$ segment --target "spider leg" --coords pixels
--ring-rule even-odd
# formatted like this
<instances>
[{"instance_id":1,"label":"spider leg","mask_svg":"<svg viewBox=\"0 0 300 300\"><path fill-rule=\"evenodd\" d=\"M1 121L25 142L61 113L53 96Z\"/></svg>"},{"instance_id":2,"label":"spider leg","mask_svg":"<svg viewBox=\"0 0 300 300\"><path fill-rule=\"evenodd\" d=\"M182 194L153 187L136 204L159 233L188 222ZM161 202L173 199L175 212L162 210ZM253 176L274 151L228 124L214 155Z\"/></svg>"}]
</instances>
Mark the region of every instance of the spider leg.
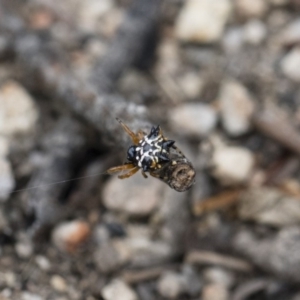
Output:
<instances>
[{"instance_id":1,"label":"spider leg","mask_svg":"<svg viewBox=\"0 0 300 300\"><path fill-rule=\"evenodd\" d=\"M149 178L148 177L144 171L142 171L142 174L145 179Z\"/></svg>"},{"instance_id":2,"label":"spider leg","mask_svg":"<svg viewBox=\"0 0 300 300\"><path fill-rule=\"evenodd\" d=\"M185 156L181 150L179 150L181 149L174 145L170 146L177 151L178 151L180 155L182 155L185 159Z\"/></svg>"},{"instance_id":3,"label":"spider leg","mask_svg":"<svg viewBox=\"0 0 300 300\"><path fill-rule=\"evenodd\" d=\"M139 169L138 167L135 167L127 173L123 175L119 175L118 177L119 179L123 179L128 178L135 174Z\"/></svg>"},{"instance_id":4,"label":"spider leg","mask_svg":"<svg viewBox=\"0 0 300 300\"><path fill-rule=\"evenodd\" d=\"M138 145L140 139L139 139L137 135L130 130L127 125L126 125L118 118L115 119L120 123L120 124L126 132L131 138L132 141L134 145Z\"/></svg>"},{"instance_id":5,"label":"spider leg","mask_svg":"<svg viewBox=\"0 0 300 300\"><path fill-rule=\"evenodd\" d=\"M139 130L136 135L139 140L139 141L143 139L146 134L141 130Z\"/></svg>"},{"instance_id":6,"label":"spider leg","mask_svg":"<svg viewBox=\"0 0 300 300\"><path fill-rule=\"evenodd\" d=\"M149 172L150 175L155 178L162 179L159 175L153 172Z\"/></svg>"},{"instance_id":7,"label":"spider leg","mask_svg":"<svg viewBox=\"0 0 300 300\"><path fill-rule=\"evenodd\" d=\"M114 167L111 168L106 171L109 174L113 174L111 173L119 172L121 171L135 168L135 165L134 165L130 163L128 164L126 164Z\"/></svg>"}]
</instances>

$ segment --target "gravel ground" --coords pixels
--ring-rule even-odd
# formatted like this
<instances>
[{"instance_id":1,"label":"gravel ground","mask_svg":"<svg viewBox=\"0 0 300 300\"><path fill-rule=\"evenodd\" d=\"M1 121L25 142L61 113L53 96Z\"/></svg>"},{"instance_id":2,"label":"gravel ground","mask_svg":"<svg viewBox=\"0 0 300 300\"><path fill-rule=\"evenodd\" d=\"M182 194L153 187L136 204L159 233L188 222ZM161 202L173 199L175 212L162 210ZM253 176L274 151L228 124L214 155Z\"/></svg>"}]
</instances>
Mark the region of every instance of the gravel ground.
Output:
<instances>
[{"instance_id":1,"label":"gravel ground","mask_svg":"<svg viewBox=\"0 0 300 300\"><path fill-rule=\"evenodd\" d=\"M300 133L300 92L300 2L296 0L85 0L52 1L48 0L0 0L0 300L68 300L164 300L168 299L193 300L300 300ZM176 192L168 180L151 177L144 179L141 172L123 181L116 176L106 174L107 169L125 162L130 139L115 118L120 119L134 131L149 131L152 125L160 125L165 135L176 143L186 157L184 161L196 175L194 186L183 192ZM179 172L176 176L186 179L189 174Z\"/></svg>"}]
</instances>

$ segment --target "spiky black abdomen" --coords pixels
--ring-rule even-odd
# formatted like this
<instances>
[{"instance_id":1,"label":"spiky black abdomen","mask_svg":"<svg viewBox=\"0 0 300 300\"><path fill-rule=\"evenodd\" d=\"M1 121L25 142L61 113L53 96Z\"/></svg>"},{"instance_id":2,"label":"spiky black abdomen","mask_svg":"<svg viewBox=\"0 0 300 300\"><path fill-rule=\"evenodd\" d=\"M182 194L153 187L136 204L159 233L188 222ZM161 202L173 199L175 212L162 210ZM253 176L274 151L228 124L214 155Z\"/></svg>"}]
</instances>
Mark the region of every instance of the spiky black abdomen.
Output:
<instances>
[{"instance_id":1,"label":"spiky black abdomen","mask_svg":"<svg viewBox=\"0 0 300 300\"><path fill-rule=\"evenodd\" d=\"M165 140L161 133L160 127L158 126L156 127L152 127L151 131L149 135L143 137L139 142L138 146L131 146L128 150L128 160L136 165L140 168L142 168L144 172L150 171L151 170L155 170L161 167L161 164L168 162L170 160L169 157L170 147L172 147L175 142L171 140Z\"/></svg>"}]
</instances>

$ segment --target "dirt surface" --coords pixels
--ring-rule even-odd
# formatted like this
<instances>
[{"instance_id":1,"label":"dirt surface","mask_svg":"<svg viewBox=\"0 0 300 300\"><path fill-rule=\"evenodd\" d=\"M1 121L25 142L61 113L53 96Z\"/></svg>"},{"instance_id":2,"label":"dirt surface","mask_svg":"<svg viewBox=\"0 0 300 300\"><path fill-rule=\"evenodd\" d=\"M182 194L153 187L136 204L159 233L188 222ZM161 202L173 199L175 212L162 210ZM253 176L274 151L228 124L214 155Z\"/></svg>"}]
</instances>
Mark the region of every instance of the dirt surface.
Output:
<instances>
[{"instance_id":1,"label":"dirt surface","mask_svg":"<svg viewBox=\"0 0 300 300\"><path fill-rule=\"evenodd\" d=\"M235 300L300 299L300 133L300 16L300 3L296 0L131 0L69 0L60 2L47 0L0 0L0 300L68 300L147 300L170 299ZM121 180L117 175L108 175L105 170L125 163L127 149L133 143L115 118L121 119L134 132L142 131L148 134L153 126L160 125L164 136L176 143L168 155L177 163L163 162L155 177L144 178L140 171L130 178Z\"/></svg>"}]
</instances>

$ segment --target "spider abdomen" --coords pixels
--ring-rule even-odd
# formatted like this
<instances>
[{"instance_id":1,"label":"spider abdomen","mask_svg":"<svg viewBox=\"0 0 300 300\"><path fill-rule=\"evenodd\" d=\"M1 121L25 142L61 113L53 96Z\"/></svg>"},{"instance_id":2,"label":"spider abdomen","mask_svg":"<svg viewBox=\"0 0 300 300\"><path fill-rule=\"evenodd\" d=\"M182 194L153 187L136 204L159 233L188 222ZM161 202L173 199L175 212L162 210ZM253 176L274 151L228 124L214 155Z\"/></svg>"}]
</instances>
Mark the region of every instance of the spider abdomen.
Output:
<instances>
[{"instance_id":1,"label":"spider abdomen","mask_svg":"<svg viewBox=\"0 0 300 300\"><path fill-rule=\"evenodd\" d=\"M152 170L156 170L156 169L161 167L161 164L169 161L169 151L170 147L174 144L174 141L164 139L162 135L160 134L160 130L159 125L157 128L153 127L150 134L142 138L139 142L137 146L131 146L128 150L128 160L133 163L140 168L145 172Z\"/></svg>"}]
</instances>

